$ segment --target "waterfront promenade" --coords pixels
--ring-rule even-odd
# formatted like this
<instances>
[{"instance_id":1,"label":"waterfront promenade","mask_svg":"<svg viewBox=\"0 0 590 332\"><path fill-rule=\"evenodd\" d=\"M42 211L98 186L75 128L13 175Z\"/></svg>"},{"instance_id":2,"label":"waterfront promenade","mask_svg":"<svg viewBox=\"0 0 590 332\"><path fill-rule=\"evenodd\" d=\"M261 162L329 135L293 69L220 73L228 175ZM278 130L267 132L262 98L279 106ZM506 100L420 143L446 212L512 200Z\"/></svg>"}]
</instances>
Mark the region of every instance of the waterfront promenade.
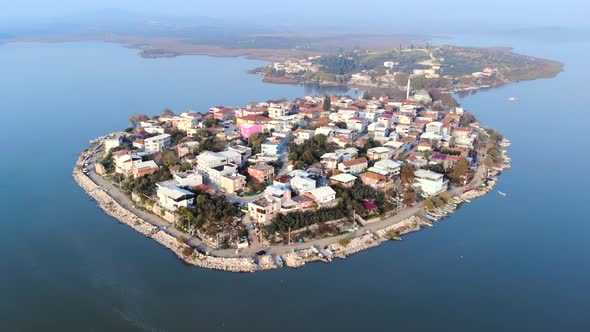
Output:
<instances>
[{"instance_id":1,"label":"waterfront promenade","mask_svg":"<svg viewBox=\"0 0 590 332\"><path fill-rule=\"evenodd\" d=\"M358 240L357 248L348 248L351 253L364 250L386 240L383 230L394 229L403 229L404 233L419 230L422 225L431 225L419 217L423 212L423 203L418 203L414 206L405 208L390 217L363 225L355 231L337 236L309 241L309 242L275 246L262 246L256 243L247 248L237 250L233 249L215 250L196 237L188 235L177 229L167 221L153 213L141 209L114 184L94 171L94 166L104 152L101 145L88 152L86 157L79 160L74 172L74 177L87 177L95 185L94 189L83 188L87 191L92 190L101 190L124 209L140 220L153 226L155 231L150 234L146 234L173 251L182 259L190 263L180 252L182 246L170 240L185 237L185 244L208 254L194 265L204 266L204 262L208 259L217 261L221 259L222 263L210 268L240 272L255 271L261 268L250 262L259 250L265 250L266 254L260 258L270 262L262 269L277 268L272 260L273 256L291 256L296 252L301 252L314 248L338 247L338 242L344 238ZM479 187L484 181L486 172L485 167L479 166L472 181L464 187L454 188L448 192L453 196L459 195L467 188ZM299 259L298 267L308 261L318 260L318 256L310 259L306 255L305 259ZM80 169L83 163L82 159L86 159L88 172L85 176ZM131 226L129 221L123 221L119 215L110 213L120 221ZM80 185L84 187L83 181L76 180ZM346 257L347 253L337 256L342 258ZM156 233L166 233L166 237ZM375 234L382 232L380 237ZM230 263L225 265L225 259ZM238 263L233 264L236 258ZM344 252L344 248L340 248Z\"/></svg>"}]
</instances>

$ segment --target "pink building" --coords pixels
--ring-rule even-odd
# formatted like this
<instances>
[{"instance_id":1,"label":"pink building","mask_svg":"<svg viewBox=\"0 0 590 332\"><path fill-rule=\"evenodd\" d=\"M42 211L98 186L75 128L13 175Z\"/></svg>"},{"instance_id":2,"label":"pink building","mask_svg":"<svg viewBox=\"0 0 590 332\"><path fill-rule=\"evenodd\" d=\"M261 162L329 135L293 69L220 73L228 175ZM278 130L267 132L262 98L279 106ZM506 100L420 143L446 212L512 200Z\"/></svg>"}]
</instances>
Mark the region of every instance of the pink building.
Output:
<instances>
[{"instance_id":1,"label":"pink building","mask_svg":"<svg viewBox=\"0 0 590 332\"><path fill-rule=\"evenodd\" d=\"M242 137L248 139L251 135L255 133L259 133L263 131L263 126L258 124L243 124L240 128L240 133Z\"/></svg>"}]
</instances>

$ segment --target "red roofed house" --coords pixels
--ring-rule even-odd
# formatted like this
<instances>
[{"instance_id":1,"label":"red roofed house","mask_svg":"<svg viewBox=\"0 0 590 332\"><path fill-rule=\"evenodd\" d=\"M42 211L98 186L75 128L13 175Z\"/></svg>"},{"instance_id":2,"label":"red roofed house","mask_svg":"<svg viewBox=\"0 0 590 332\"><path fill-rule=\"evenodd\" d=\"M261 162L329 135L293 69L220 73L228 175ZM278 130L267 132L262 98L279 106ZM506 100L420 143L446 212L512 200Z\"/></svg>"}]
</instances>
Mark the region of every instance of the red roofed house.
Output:
<instances>
[{"instance_id":1,"label":"red roofed house","mask_svg":"<svg viewBox=\"0 0 590 332\"><path fill-rule=\"evenodd\" d=\"M363 172L367 169L368 165L368 162L366 158L356 158L358 159L354 159L347 161L342 162L338 165L338 169L344 173L355 174L359 174Z\"/></svg>"}]
</instances>

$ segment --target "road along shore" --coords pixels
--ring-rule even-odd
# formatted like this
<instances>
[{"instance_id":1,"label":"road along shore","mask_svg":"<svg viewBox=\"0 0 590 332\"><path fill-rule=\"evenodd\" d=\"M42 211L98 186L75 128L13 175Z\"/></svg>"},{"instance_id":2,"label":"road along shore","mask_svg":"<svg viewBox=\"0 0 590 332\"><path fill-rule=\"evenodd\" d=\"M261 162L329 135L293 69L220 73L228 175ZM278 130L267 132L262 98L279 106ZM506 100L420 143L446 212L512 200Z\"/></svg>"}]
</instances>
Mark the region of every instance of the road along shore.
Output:
<instances>
[{"instance_id":1,"label":"road along shore","mask_svg":"<svg viewBox=\"0 0 590 332\"><path fill-rule=\"evenodd\" d=\"M312 242L308 243L309 247L302 249L290 249L283 253L274 255L264 255L257 257L240 257L237 252L233 255L228 255L223 257L203 254L183 241L169 234L163 229L146 221L122 206L101 187L95 183L92 179L82 172L84 154L78 160L72 174L74 179L83 190L96 201L99 207L106 213L145 236L150 238L172 251L183 261L187 264L205 268L233 272L252 272L275 269L285 266L297 268L311 262L317 261L330 262L335 258L343 259L355 253L375 247L388 240L401 240L401 235L417 231L424 227L429 227L433 225L424 218L417 215L413 215L396 223L377 230L368 230L360 235L350 237L348 241L336 241L322 248ZM462 193L452 199L454 203L459 204L484 195L494 187L496 181L489 181L487 185Z\"/></svg>"}]
</instances>

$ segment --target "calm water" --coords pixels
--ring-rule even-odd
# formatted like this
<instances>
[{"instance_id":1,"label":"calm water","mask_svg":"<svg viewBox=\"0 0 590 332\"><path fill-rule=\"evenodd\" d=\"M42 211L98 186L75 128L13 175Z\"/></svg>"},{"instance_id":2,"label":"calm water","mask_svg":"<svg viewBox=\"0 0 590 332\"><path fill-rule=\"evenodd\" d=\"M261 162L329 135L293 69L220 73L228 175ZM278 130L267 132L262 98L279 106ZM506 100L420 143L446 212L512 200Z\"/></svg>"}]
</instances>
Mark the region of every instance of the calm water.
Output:
<instances>
[{"instance_id":1,"label":"calm water","mask_svg":"<svg viewBox=\"0 0 590 332\"><path fill-rule=\"evenodd\" d=\"M131 331L136 330L159 331L314 331L319 330L488 331L585 331L590 325L586 312L590 305L590 254L588 206L590 179L587 170L590 160L587 131L590 115L587 105L587 54L590 44L584 42L556 44L546 47L518 41L517 50L566 62L566 71L555 79L521 83L470 96L460 101L487 125L500 130L512 141L513 168L502 176L497 188L509 194L506 198L493 193L464 207L436 227L406 236L403 242L390 243L332 264L312 264L297 270L284 270L253 274L231 274L183 266L168 250L108 217L76 185L69 175L77 154L94 137L124 127L131 112L155 114L168 107L180 112L189 109L202 111L215 104L240 105L255 100L308 95L302 86L268 85L244 71L261 64L251 60L196 57L151 60L138 58L133 50L102 43L0 45L0 101L2 156L0 165L1 265L0 329L8 331ZM508 96L518 96L519 102L507 103Z\"/></svg>"}]
</instances>

